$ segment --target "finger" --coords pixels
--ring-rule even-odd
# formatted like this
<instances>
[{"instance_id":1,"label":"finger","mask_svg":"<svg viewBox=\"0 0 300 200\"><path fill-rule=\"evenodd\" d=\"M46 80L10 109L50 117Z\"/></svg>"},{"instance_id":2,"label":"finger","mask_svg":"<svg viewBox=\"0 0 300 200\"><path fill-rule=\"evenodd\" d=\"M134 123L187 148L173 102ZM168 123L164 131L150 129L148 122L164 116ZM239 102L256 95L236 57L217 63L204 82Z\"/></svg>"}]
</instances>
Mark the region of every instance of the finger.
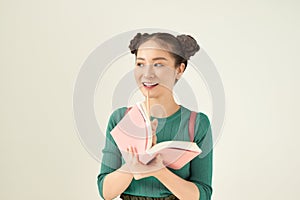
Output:
<instances>
[{"instance_id":1,"label":"finger","mask_svg":"<svg viewBox=\"0 0 300 200\"><path fill-rule=\"evenodd\" d=\"M134 151L132 146L130 146L130 152L134 157Z\"/></svg>"},{"instance_id":2,"label":"finger","mask_svg":"<svg viewBox=\"0 0 300 200\"><path fill-rule=\"evenodd\" d=\"M156 157L156 162L159 163L163 163L163 156L162 158L161 154L157 154Z\"/></svg>"},{"instance_id":3,"label":"finger","mask_svg":"<svg viewBox=\"0 0 300 200\"><path fill-rule=\"evenodd\" d=\"M129 151L127 152L131 154L132 152L132 148L130 144L127 149Z\"/></svg>"},{"instance_id":4,"label":"finger","mask_svg":"<svg viewBox=\"0 0 300 200\"><path fill-rule=\"evenodd\" d=\"M152 145L155 145L157 142L157 137L155 133L155 131L152 136Z\"/></svg>"},{"instance_id":5,"label":"finger","mask_svg":"<svg viewBox=\"0 0 300 200\"><path fill-rule=\"evenodd\" d=\"M162 158L161 154L157 154L156 157L157 160L162 160Z\"/></svg>"},{"instance_id":6,"label":"finger","mask_svg":"<svg viewBox=\"0 0 300 200\"><path fill-rule=\"evenodd\" d=\"M135 147L131 146L131 150L133 162L136 163L137 161L137 150L136 152Z\"/></svg>"},{"instance_id":7,"label":"finger","mask_svg":"<svg viewBox=\"0 0 300 200\"><path fill-rule=\"evenodd\" d=\"M127 150L128 148L128 151L129 159L132 160L133 158L132 146L130 146L132 145L128 146Z\"/></svg>"},{"instance_id":8,"label":"finger","mask_svg":"<svg viewBox=\"0 0 300 200\"><path fill-rule=\"evenodd\" d=\"M130 156L129 149L129 145L126 149L126 151L125 149L123 153L122 151L122 156L124 159L126 163L130 161Z\"/></svg>"},{"instance_id":9,"label":"finger","mask_svg":"<svg viewBox=\"0 0 300 200\"><path fill-rule=\"evenodd\" d=\"M155 132L157 128L158 124L158 120L156 119L154 119L151 123L152 132L153 130Z\"/></svg>"},{"instance_id":10,"label":"finger","mask_svg":"<svg viewBox=\"0 0 300 200\"><path fill-rule=\"evenodd\" d=\"M137 149L138 148L134 147L135 157L136 157L136 161L139 162L139 158Z\"/></svg>"}]
</instances>

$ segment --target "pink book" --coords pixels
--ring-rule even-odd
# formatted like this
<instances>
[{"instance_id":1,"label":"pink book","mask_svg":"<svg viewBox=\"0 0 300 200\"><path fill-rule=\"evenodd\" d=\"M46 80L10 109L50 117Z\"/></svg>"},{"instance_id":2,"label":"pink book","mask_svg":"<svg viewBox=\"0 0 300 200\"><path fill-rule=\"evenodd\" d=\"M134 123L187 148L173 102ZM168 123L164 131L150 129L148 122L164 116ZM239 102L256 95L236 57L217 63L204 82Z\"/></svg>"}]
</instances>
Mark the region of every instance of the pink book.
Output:
<instances>
[{"instance_id":1,"label":"pink book","mask_svg":"<svg viewBox=\"0 0 300 200\"><path fill-rule=\"evenodd\" d=\"M181 168L190 161L197 156L202 152L200 148L198 147L196 143L187 141L164 141L166 142L161 142L153 146L149 149L148 149L143 153L139 154L139 159L142 163L146 164L150 162L157 154L161 155L165 166L167 166L174 169L179 169Z\"/></svg>"},{"instance_id":2,"label":"pink book","mask_svg":"<svg viewBox=\"0 0 300 200\"><path fill-rule=\"evenodd\" d=\"M152 133L151 126L149 118L145 117L145 114L141 103L140 103L133 106L130 110L115 127L111 132L111 134L121 152L125 152L129 145L136 147L138 152L142 153L151 147L152 143Z\"/></svg>"},{"instance_id":3,"label":"pink book","mask_svg":"<svg viewBox=\"0 0 300 200\"><path fill-rule=\"evenodd\" d=\"M165 166L175 169L180 169L186 164L201 153L201 149L197 145L196 143L187 141L169 141L161 142L153 146L152 145L152 133L150 121L145 108L142 103L138 103L132 107L132 108L123 118L116 126L111 132L111 134L121 152L124 153L129 145L134 146L137 150L139 155L139 159L141 163L148 164L157 154L161 154Z\"/></svg>"}]
</instances>

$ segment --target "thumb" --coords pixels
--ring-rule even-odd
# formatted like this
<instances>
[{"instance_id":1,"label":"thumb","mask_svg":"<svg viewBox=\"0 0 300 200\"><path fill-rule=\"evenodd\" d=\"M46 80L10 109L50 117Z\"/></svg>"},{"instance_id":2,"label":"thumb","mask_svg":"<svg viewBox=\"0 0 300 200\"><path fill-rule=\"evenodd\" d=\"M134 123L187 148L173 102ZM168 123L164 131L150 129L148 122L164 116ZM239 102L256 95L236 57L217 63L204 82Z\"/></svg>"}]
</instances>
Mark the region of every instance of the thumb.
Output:
<instances>
[{"instance_id":1,"label":"thumb","mask_svg":"<svg viewBox=\"0 0 300 200\"><path fill-rule=\"evenodd\" d=\"M163 158L161 154L157 154L156 157L157 161L159 162L163 162Z\"/></svg>"}]
</instances>

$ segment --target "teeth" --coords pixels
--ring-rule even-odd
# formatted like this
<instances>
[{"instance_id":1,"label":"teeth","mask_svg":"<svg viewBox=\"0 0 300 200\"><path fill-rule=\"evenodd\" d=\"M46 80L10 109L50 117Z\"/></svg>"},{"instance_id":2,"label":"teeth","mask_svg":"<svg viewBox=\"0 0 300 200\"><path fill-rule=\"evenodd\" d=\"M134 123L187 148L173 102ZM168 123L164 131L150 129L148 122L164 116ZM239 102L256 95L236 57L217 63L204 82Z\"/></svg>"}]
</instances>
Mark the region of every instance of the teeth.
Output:
<instances>
[{"instance_id":1,"label":"teeth","mask_svg":"<svg viewBox=\"0 0 300 200\"><path fill-rule=\"evenodd\" d=\"M142 83L146 86L153 86L159 84L157 83Z\"/></svg>"}]
</instances>

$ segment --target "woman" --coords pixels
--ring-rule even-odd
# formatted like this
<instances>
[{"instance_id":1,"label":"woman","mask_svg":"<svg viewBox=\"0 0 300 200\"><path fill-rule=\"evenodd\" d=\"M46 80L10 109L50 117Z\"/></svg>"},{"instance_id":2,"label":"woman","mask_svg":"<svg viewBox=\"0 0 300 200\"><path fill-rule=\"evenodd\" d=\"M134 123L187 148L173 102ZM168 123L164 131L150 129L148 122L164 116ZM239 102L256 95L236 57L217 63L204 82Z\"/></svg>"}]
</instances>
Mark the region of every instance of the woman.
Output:
<instances>
[{"instance_id":1,"label":"woman","mask_svg":"<svg viewBox=\"0 0 300 200\"><path fill-rule=\"evenodd\" d=\"M198 156L191 161L179 170L170 169L163 165L162 159L159 155L150 164L146 165L139 162L137 153L135 151L134 147L129 146L128 151L129 161L125 162L112 137L110 132L122 118L128 108L124 107L114 111L110 118L107 130L106 143L104 148L100 174L98 176L98 187L100 195L105 199L112 199L120 195L122 199L186 199L191 200L195 199L206 200L211 199L212 189L211 185L212 177L212 149L202 158ZM162 33L144 34L138 33L131 41L129 46L131 53L135 54L136 62L134 73L137 84L144 96L148 98L151 106L150 112L152 121L152 130L155 137L154 143L171 140L189 140L188 124L191 111L183 106L176 103L173 94L173 87L180 78L187 67L187 60L197 52L200 48L196 41L190 35L180 35L176 37L168 33ZM204 113L199 112L196 116L194 132L194 142L201 148L204 138L207 136L211 138L211 131L209 119Z\"/></svg>"}]
</instances>

